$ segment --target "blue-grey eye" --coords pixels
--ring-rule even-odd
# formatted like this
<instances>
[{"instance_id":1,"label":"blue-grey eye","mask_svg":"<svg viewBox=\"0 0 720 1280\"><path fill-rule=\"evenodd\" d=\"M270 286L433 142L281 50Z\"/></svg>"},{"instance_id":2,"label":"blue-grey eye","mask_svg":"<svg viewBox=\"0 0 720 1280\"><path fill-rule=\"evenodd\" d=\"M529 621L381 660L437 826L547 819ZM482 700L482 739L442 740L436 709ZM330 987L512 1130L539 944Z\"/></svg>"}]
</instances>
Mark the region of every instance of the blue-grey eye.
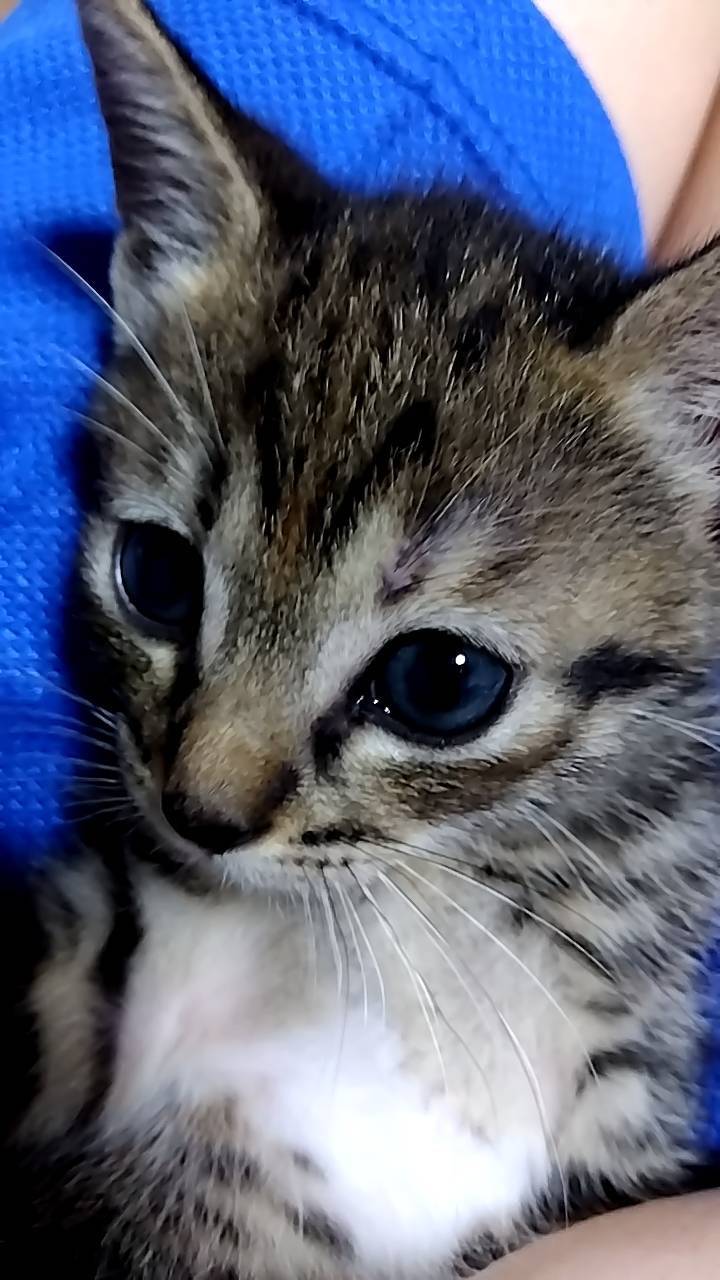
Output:
<instances>
[{"instance_id":1,"label":"blue-grey eye","mask_svg":"<svg viewBox=\"0 0 720 1280\"><path fill-rule=\"evenodd\" d=\"M165 526L149 523L127 523L121 530L116 553L116 579L121 596L137 624L155 636L171 639L176 639L196 626L202 609L203 587L202 561L199 552L187 539Z\"/></svg>"},{"instance_id":2,"label":"blue-grey eye","mask_svg":"<svg viewBox=\"0 0 720 1280\"><path fill-rule=\"evenodd\" d=\"M449 745L463 739L468 740L484 729L501 711L512 685L512 669L490 650L476 646L449 632L426 630L409 634L392 642L373 663L357 703L358 713L394 732L428 745Z\"/></svg>"}]
</instances>

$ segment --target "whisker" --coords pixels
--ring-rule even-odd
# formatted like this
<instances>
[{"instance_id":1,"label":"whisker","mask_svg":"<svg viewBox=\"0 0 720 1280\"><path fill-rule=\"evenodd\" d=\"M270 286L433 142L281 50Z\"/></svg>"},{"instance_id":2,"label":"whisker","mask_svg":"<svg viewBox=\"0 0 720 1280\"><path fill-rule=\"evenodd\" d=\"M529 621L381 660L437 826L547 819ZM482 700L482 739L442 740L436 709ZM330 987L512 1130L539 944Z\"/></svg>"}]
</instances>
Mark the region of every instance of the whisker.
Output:
<instances>
[{"instance_id":1,"label":"whisker","mask_svg":"<svg viewBox=\"0 0 720 1280\"><path fill-rule=\"evenodd\" d=\"M110 303L78 272L55 252L40 241L33 237L36 243L55 263L59 268L75 282L78 286L124 334L146 367L184 421L186 410L173 388L148 350L128 323Z\"/></svg>"},{"instance_id":2,"label":"whisker","mask_svg":"<svg viewBox=\"0 0 720 1280\"><path fill-rule=\"evenodd\" d=\"M381 1020L384 1026L387 1020L387 1004L385 986L380 966L376 954L362 920L361 915L348 896L348 903L354 915L358 929L367 951L376 976L380 1001ZM345 862L345 867L362 893L362 888L355 873L349 863Z\"/></svg>"},{"instance_id":3,"label":"whisker","mask_svg":"<svg viewBox=\"0 0 720 1280\"><path fill-rule=\"evenodd\" d=\"M416 870L401 863L398 868L405 874L417 880L465 919L507 957L532 982L563 1021L575 1040L593 1076L595 1071L589 1051L575 1023L542 981L524 961L500 938L487 926L427 877Z\"/></svg>"},{"instance_id":4,"label":"whisker","mask_svg":"<svg viewBox=\"0 0 720 1280\"><path fill-rule=\"evenodd\" d=\"M341 883L336 880L335 887L345 915L350 936L357 960L362 985L363 1019L364 1025L367 1025L369 1006L367 976L363 957L349 905L348 895Z\"/></svg>"},{"instance_id":5,"label":"whisker","mask_svg":"<svg viewBox=\"0 0 720 1280\"><path fill-rule=\"evenodd\" d=\"M325 916L330 946L334 961L336 974L338 1003L340 1002L343 988L343 970L342 959L335 924L335 918L331 908L328 886L325 876L321 874L320 880L321 888L320 898Z\"/></svg>"},{"instance_id":6,"label":"whisker","mask_svg":"<svg viewBox=\"0 0 720 1280\"><path fill-rule=\"evenodd\" d=\"M619 887L617 882L611 878L607 867L596 853L568 828L546 810L543 810L542 815L543 822L547 821L567 839L571 841L587 858L597 870L605 883L612 886L613 891L617 892ZM550 836L543 829L537 812L534 808L525 810L525 815L538 831L551 844ZM623 892L627 901L631 901L628 891L624 888Z\"/></svg>"},{"instance_id":7,"label":"whisker","mask_svg":"<svg viewBox=\"0 0 720 1280\"><path fill-rule=\"evenodd\" d=\"M72 818L76 810L80 810L80 816L84 812L93 817L113 818L114 821L120 821L125 817L128 821L133 815L133 809L128 803L119 800L113 803L94 803L89 799L85 801L78 800L69 804L68 809L72 806L72 812L67 815Z\"/></svg>"},{"instance_id":8,"label":"whisker","mask_svg":"<svg viewBox=\"0 0 720 1280\"><path fill-rule=\"evenodd\" d=\"M311 963L311 969L313 980L313 987L316 991L318 984L318 971L317 942L315 928L315 923L312 912L311 895L314 889L306 868L304 868L305 884L302 894L303 907L307 930L307 937Z\"/></svg>"},{"instance_id":9,"label":"whisker","mask_svg":"<svg viewBox=\"0 0 720 1280\"><path fill-rule=\"evenodd\" d=\"M74 416L90 428L93 432L97 431L111 439L150 462L154 469L162 474L168 471L184 483L185 478L180 471L168 462L167 458L161 459L152 454L149 450L134 440L87 413L76 411Z\"/></svg>"},{"instance_id":10,"label":"whisker","mask_svg":"<svg viewBox=\"0 0 720 1280\"><path fill-rule=\"evenodd\" d=\"M345 937L339 922L332 895L332 886L326 875L324 868L320 868L320 876L324 891L323 895L328 907L328 923L331 942L331 948L335 949L336 961L338 965L338 1001L342 1008L342 1013L336 1058L335 1084L340 1071L346 1039L349 1010L350 988L350 978L349 959ZM339 945L338 938L342 939L342 950Z\"/></svg>"},{"instance_id":11,"label":"whisker","mask_svg":"<svg viewBox=\"0 0 720 1280\"><path fill-rule=\"evenodd\" d=\"M558 854L568 871L571 885L573 880L577 880L586 898L591 902L596 900L597 896L590 888L581 872L557 838L543 827L537 813L529 806L523 809L523 814L525 818L544 840Z\"/></svg>"},{"instance_id":12,"label":"whisker","mask_svg":"<svg viewBox=\"0 0 720 1280\"><path fill-rule=\"evenodd\" d=\"M56 683L50 680L48 676L30 668L20 668L9 671L0 669L0 679L19 676L32 679L38 684L80 706L103 721L112 728L116 728L116 717L114 713Z\"/></svg>"},{"instance_id":13,"label":"whisker","mask_svg":"<svg viewBox=\"0 0 720 1280\"><path fill-rule=\"evenodd\" d=\"M496 1103L489 1084L487 1073L473 1052L467 1041L449 1020L436 999L435 1004L436 1011L448 1031L458 1042L477 1071L483 1082L492 1110L496 1124L498 1116ZM412 910L415 915L420 919L424 932L432 934L433 930L446 946L449 945L429 917L418 905L390 876L386 876L384 872L375 864L378 877L387 887L400 897L404 905Z\"/></svg>"},{"instance_id":14,"label":"whisker","mask_svg":"<svg viewBox=\"0 0 720 1280\"><path fill-rule=\"evenodd\" d=\"M529 908L509 895L475 876L462 871L453 866L444 865L446 861L452 861L474 868L472 861L437 852L394 839L382 841L389 851L395 848L405 856L412 856L421 861L430 863L447 874L460 879L510 907L559 937L573 949L577 951L607 978L613 980L613 973L576 939L550 920ZM601 933L605 931L574 909L562 903L563 909L576 916Z\"/></svg>"},{"instance_id":15,"label":"whisker","mask_svg":"<svg viewBox=\"0 0 720 1280\"><path fill-rule=\"evenodd\" d=\"M69 765L74 767L95 770L98 776L105 775L122 777L122 772L119 766L98 764L95 760L67 755L63 753L54 753L32 748L19 748L12 753L14 759L25 760L45 760Z\"/></svg>"},{"instance_id":16,"label":"whisker","mask_svg":"<svg viewBox=\"0 0 720 1280\"><path fill-rule=\"evenodd\" d=\"M70 778L66 781L63 789L65 793L70 795L75 794L82 795L107 793L108 795L121 793L126 794L123 782L120 778L90 778L84 776L80 778Z\"/></svg>"},{"instance_id":17,"label":"whisker","mask_svg":"<svg viewBox=\"0 0 720 1280\"><path fill-rule=\"evenodd\" d=\"M4 699L0 695L0 708L11 710L19 716L23 716L38 723L58 724L99 735L111 740L115 726L102 719L99 725L88 726L85 712L81 715L72 709L67 711L57 710L53 707L34 701L24 701L18 698Z\"/></svg>"},{"instance_id":18,"label":"whisker","mask_svg":"<svg viewBox=\"0 0 720 1280\"><path fill-rule=\"evenodd\" d=\"M110 737L102 738L66 724L58 723L34 723L24 720L5 731L8 737L19 736L24 738L28 736L40 736L44 738L51 737L80 742L107 754L113 750L114 744Z\"/></svg>"},{"instance_id":19,"label":"whisker","mask_svg":"<svg viewBox=\"0 0 720 1280\"><path fill-rule=\"evenodd\" d=\"M555 1165L562 1190L566 1224L569 1222L569 1212L566 1182L556 1142L551 1127L542 1089L536 1072L528 1055L513 1028L495 1001L476 975L472 975L501 1025L502 1029L512 1045L520 1063L534 1099L546 1145ZM482 1013L472 990L451 958L447 940L438 928L429 919L426 923L431 940L465 992L482 1021ZM393 882L398 892L402 895L402 890ZM421 909L417 908L422 916Z\"/></svg>"},{"instance_id":20,"label":"whisker","mask_svg":"<svg viewBox=\"0 0 720 1280\"><path fill-rule=\"evenodd\" d=\"M208 380L207 371L200 352L196 335L186 306L183 301L182 308L182 313L193 361L206 405L214 430L217 447L222 452L225 448ZM208 452L208 461L212 469L212 461Z\"/></svg>"},{"instance_id":21,"label":"whisker","mask_svg":"<svg viewBox=\"0 0 720 1280\"><path fill-rule=\"evenodd\" d=\"M720 730L708 729L692 724L688 724L673 717L653 711L638 708L630 710L630 714L637 718L653 721L679 732L684 736L705 746L716 752L720 752L720 743L714 739L720 739Z\"/></svg>"},{"instance_id":22,"label":"whisker","mask_svg":"<svg viewBox=\"0 0 720 1280\"><path fill-rule=\"evenodd\" d=\"M434 1026L429 1010L435 1013L437 1004L429 989L425 980L410 960L392 925L380 907L370 889L355 877L357 884L361 887L361 891L374 910L377 919L399 958L411 982L437 1058L445 1093L448 1089L447 1074L435 1024Z\"/></svg>"},{"instance_id":23,"label":"whisker","mask_svg":"<svg viewBox=\"0 0 720 1280\"><path fill-rule=\"evenodd\" d=\"M116 386L101 374L72 353L68 353L68 358L74 367L88 376L105 391L107 395L134 417L140 424L163 444L163 446L181 462L185 462L185 456L174 441L155 423L149 418L147 414ZM180 467L177 474L182 476L184 471Z\"/></svg>"}]
</instances>

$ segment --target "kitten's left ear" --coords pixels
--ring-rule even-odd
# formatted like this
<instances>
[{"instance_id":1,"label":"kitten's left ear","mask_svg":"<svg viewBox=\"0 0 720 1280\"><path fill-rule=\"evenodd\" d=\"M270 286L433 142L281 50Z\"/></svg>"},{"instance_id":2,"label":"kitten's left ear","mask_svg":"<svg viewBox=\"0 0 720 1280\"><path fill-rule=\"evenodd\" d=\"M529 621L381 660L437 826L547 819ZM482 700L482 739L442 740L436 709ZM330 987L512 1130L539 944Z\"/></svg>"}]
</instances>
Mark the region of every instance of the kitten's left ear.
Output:
<instances>
[{"instance_id":1,"label":"kitten's left ear","mask_svg":"<svg viewBox=\"0 0 720 1280\"><path fill-rule=\"evenodd\" d=\"M212 261L231 261L240 272L245 261L249 270L263 235L278 222L274 206L281 181L297 204L302 185L292 167L303 167L287 148L269 138L261 128L232 110L161 28L143 0L78 0L82 28L93 65L99 100L108 131L118 207L122 223L113 265L114 302L119 313L134 329L144 329L163 306L171 305L175 292L194 288ZM266 187L265 172L273 176Z\"/></svg>"},{"instance_id":2,"label":"kitten's left ear","mask_svg":"<svg viewBox=\"0 0 720 1280\"><path fill-rule=\"evenodd\" d=\"M211 258L226 249L250 259L261 235L264 213L261 195L237 152L223 122L172 43L159 28L142 0L78 0L83 33L92 60L99 99L108 131L122 231L117 244L113 270L115 306L126 322L142 328L154 303L169 302L181 279L186 286Z\"/></svg>"}]
</instances>

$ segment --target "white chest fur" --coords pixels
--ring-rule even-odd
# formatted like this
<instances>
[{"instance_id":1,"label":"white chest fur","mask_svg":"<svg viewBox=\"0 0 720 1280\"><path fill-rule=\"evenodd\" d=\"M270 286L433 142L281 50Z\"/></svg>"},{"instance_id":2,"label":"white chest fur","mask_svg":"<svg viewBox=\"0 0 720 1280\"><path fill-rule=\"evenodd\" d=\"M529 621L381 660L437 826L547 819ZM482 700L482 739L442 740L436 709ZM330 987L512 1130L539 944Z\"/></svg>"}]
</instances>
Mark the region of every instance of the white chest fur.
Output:
<instances>
[{"instance_id":1,"label":"white chest fur","mask_svg":"<svg viewBox=\"0 0 720 1280\"><path fill-rule=\"evenodd\" d=\"M442 977L439 956L430 950L421 979L397 978L401 960L388 954L382 959L387 1007L383 1017L372 989L366 1012L356 979L338 984L323 941L312 957L304 914L249 898L222 903L193 899L153 881L146 888L148 935L135 962L121 1024L117 1071L107 1113L110 1126L138 1119L166 1096L179 1096L198 1104L231 1099L264 1158L272 1162L273 1152L300 1153L322 1171L321 1208L349 1233L369 1266L415 1267L445 1258L475 1229L506 1221L545 1178L554 1157L544 1127L561 1105L561 1083L544 1064L563 1037L551 1014L510 1034L504 1028L505 1012L480 1003L468 1006L467 994ZM537 1009L539 995L515 974L516 1003Z\"/></svg>"}]
</instances>

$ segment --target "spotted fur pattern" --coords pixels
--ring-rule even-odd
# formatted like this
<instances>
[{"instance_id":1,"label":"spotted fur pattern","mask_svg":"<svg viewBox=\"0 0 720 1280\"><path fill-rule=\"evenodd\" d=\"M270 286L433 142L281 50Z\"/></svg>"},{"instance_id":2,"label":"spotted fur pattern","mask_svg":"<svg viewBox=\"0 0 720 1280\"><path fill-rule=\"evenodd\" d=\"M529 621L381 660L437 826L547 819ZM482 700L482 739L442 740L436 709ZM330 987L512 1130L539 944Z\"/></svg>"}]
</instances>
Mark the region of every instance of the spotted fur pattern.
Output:
<instances>
[{"instance_id":1,"label":"spotted fur pattern","mask_svg":"<svg viewBox=\"0 0 720 1280\"><path fill-rule=\"evenodd\" d=\"M718 629L716 422L720 252L715 246L662 279L625 280L608 260L536 232L467 193L344 197L220 99L138 0L81 0L80 11L108 130L123 228L114 255L115 353L87 418L97 441L98 485L84 533L75 612L107 799L115 786L133 821L96 821L32 892L9 899L6 962L12 1008L2 1208L6 1274L48 1274L175 1280L435 1280L469 1274L538 1231L615 1199L680 1187L691 1164L700 1032L694 997L696 969L718 894L717 683L712 669ZM352 693L359 675L392 636L435 626L498 651L516 672L508 705L486 731L459 745L419 746L355 715ZM165 523L200 548L205 581L202 617L190 644L144 634L118 596L114 559L119 529L125 521ZM163 787L183 797L189 820L234 827L236 846L216 853L171 828L160 806Z\"/></svg>"}]
</instances>

